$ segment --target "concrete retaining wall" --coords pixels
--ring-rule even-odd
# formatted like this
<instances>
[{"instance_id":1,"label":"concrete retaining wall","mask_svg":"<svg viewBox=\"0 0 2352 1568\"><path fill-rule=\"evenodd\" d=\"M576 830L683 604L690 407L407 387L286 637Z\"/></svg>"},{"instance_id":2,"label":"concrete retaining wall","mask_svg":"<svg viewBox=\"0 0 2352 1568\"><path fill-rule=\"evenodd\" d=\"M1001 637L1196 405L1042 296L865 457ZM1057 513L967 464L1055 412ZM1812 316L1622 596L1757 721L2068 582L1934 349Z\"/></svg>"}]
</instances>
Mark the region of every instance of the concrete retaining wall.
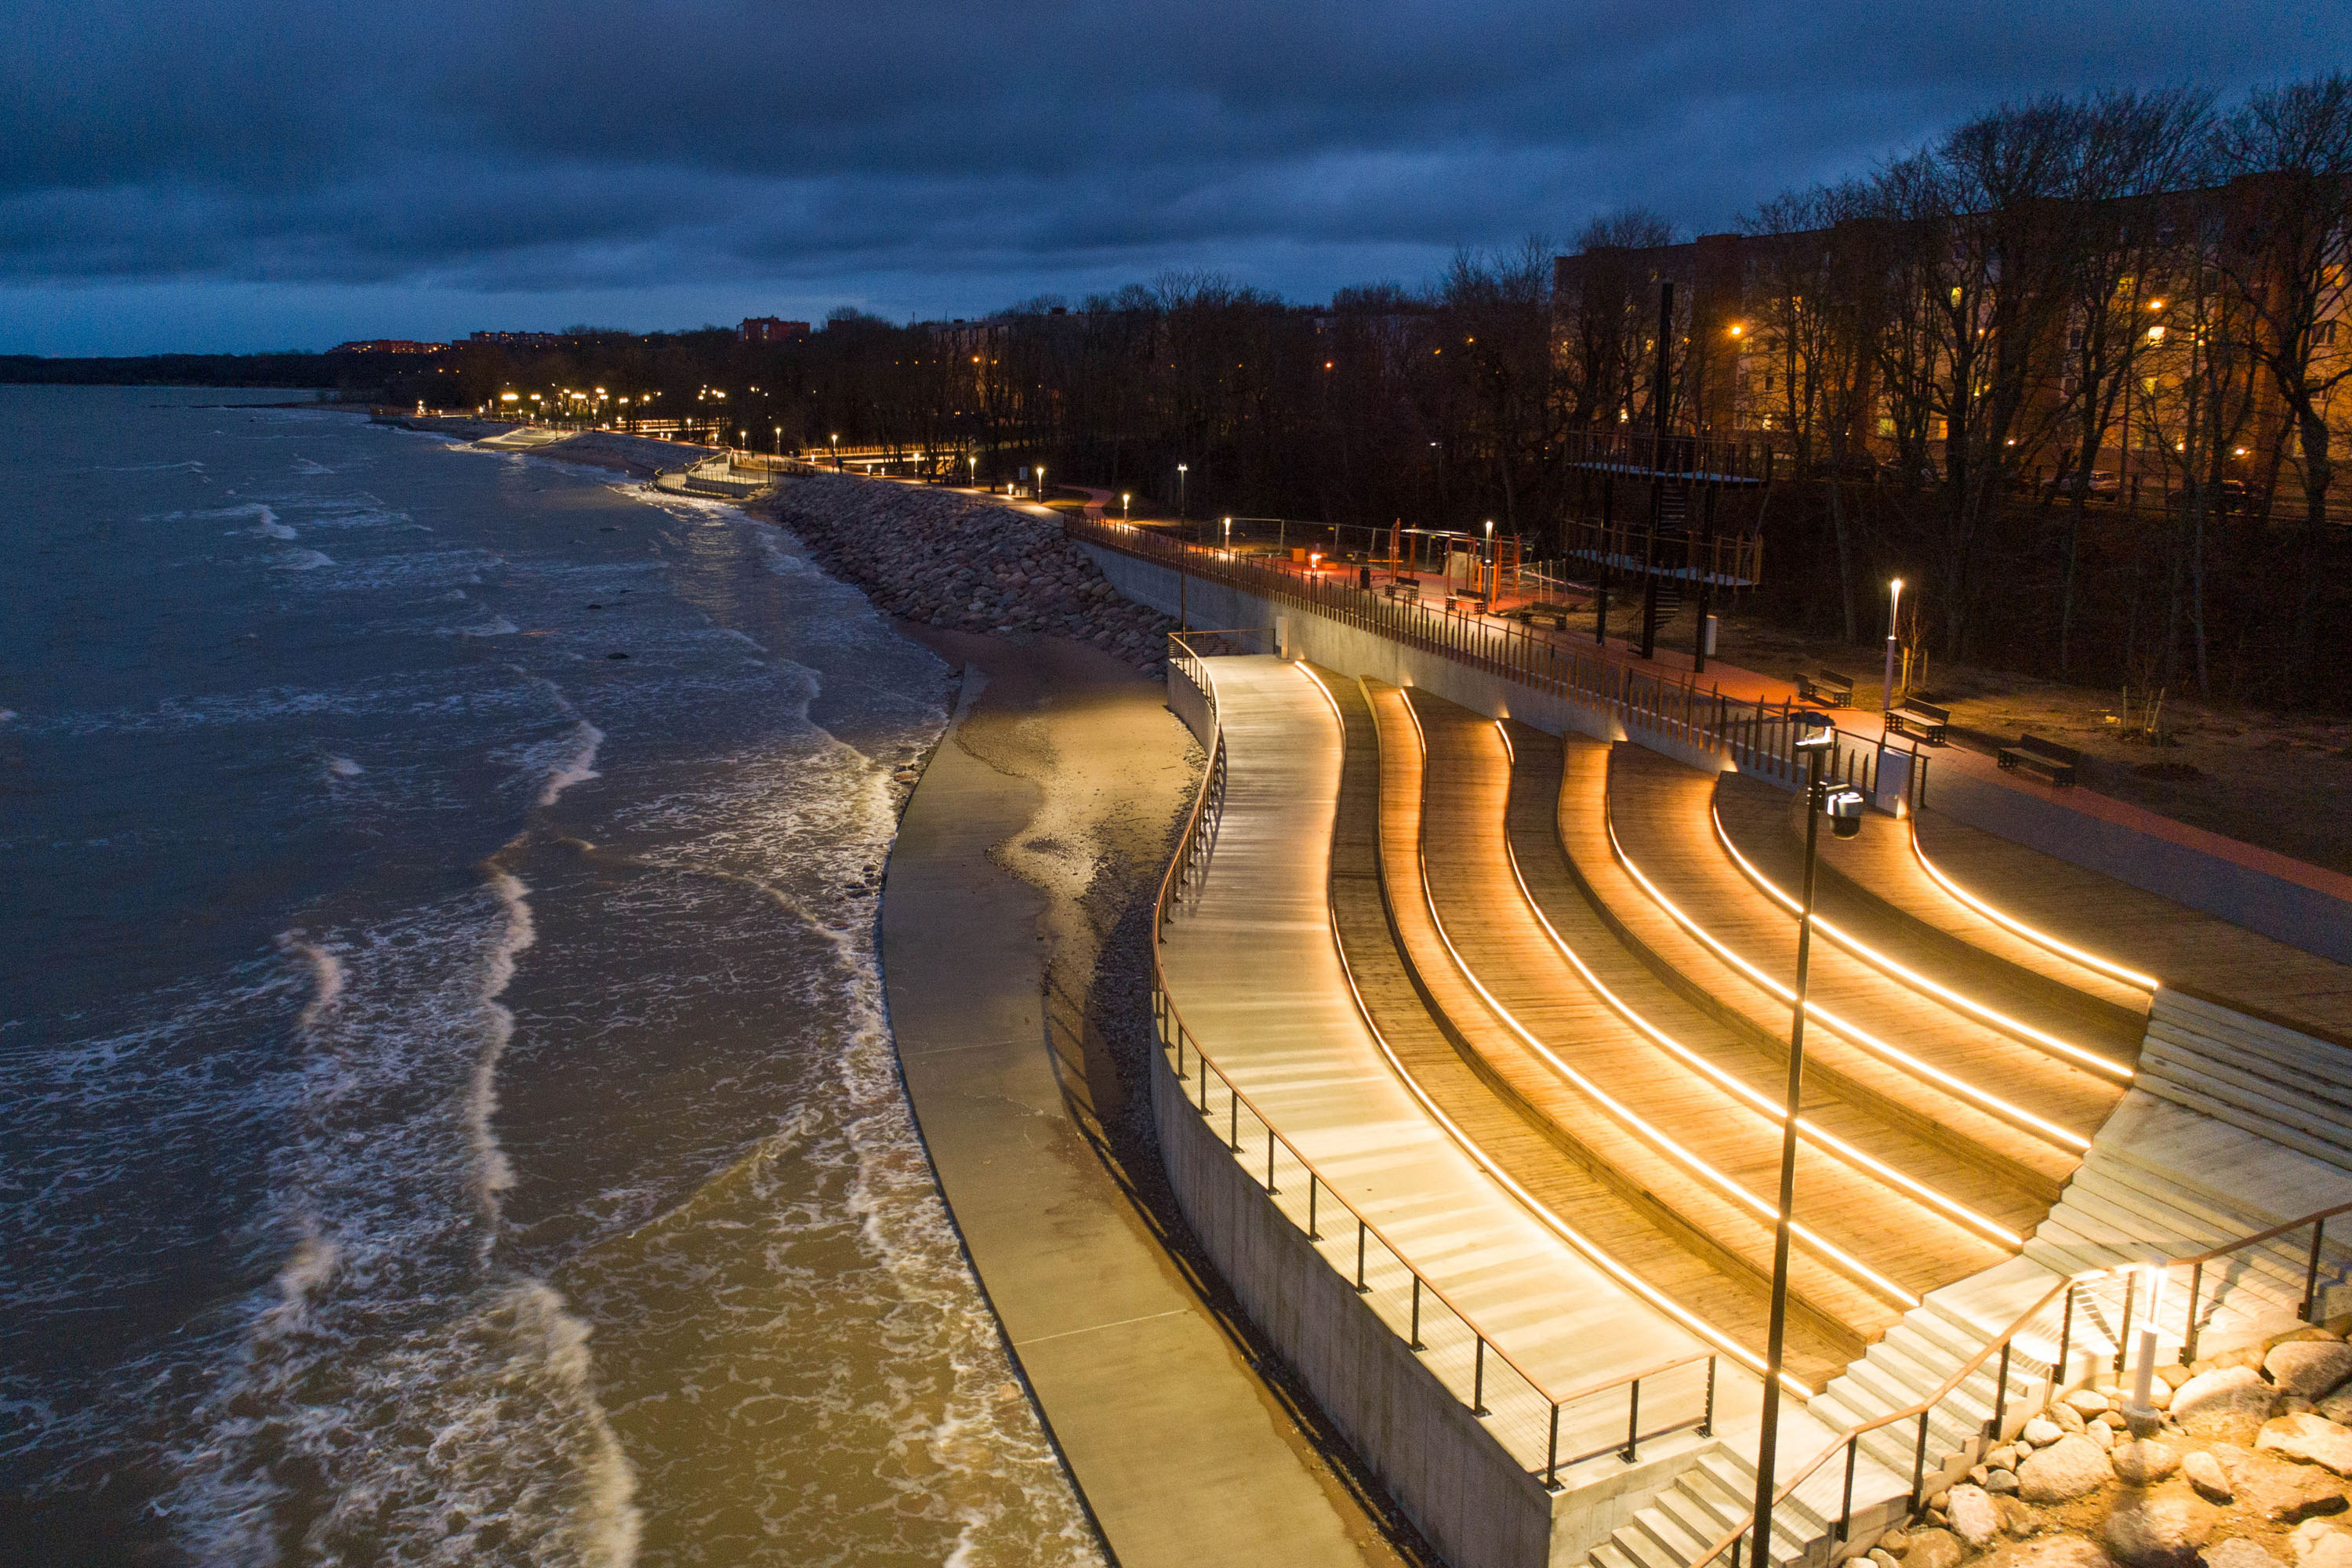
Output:
<instances>
[{"instance_id":1,"label":"concrete retaining wall","mask_svg":"<svg viewBox=\"0 0 2352 1568\"><path fill-rule=\"evenodd\" d=\"M1543 1568L1552 1562L1552 1496L1517 1464L1264 1194L1185 1098L1165 1052L1156 1049L1150 1090L1163 1162L1182 1211L1255 1324L1288 1357L1319 1405L1354 1442L1415 1523L1455 1568Z\"/></svg>"},{"instance_id":2,"label":"concrete retaining wall","mask_svg":"<svg viewBox=\"0 0 2352 1568\"><path fill-rule=\"evenodd\" d=\"M2310 888L2008 788L1930 768L1927 805L1957 820L2336 962L2352 964L2352 905ZM1482 713L1514 717L1553 734L1575 731L1604 740L1630 739L1702 770L1720 771L1728 765L1722 754L1619 721L1612 714L1343 624L1293 604L1275 602L1223 585L1189 577L1181 586L1182 610L1193 626L1271 627L1278 616L1287 619L1287 651L1340 672L1423 688ZM1172 616L1180 612L1179 574L1166 566L1097 546L1080 544L1126 596ZM1790 781L1761 773L1759 777L1785 788Z\"/></svg>"}]
</instances>

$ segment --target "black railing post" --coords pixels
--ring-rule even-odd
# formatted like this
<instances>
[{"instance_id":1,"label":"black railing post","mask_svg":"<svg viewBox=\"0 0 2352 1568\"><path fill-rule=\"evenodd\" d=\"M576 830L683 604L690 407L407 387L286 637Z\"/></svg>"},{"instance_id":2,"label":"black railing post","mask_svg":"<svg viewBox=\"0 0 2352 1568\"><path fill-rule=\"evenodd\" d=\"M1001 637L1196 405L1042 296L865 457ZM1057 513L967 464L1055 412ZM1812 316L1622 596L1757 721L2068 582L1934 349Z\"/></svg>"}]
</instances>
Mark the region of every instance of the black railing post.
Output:
<instances>
[{"instance_id":1,"label":"black railing post","mask_svg":"<svg viewBox=\"0 0 2352 1568\"><path fill-rule=\"evenodd\" d=\"M1238 1094L1236 1089L1228 1082L1229 1110L1229 1148L1237 1154L1243 1151L1238 1139Z\"/></svg>"},{"instance_id":2,"label":"black railing post","mask_svg":"<svg viewBox=\"0 0 2352 1568\"><path fill-rule=\"evenodd\" d=\"M1416 1271L1413 1276L1411 1317L1411 1332L1408 1348L1415 1352L1421 1352L1426 1349L1421 1338L1421 1305L1423 1280Z\"/></svg>"},{"instance_id":3,"label":"black railing post","mask_svg":"<svg viewBox=\"0 0 2352 1568\"><path fill-rule=\"evenodd\" d=\"M1930 1410L1923 1409L1920 1414L1918 1430L1915 1449L1915 1463L1910 1499L1910 1510L1916 1515L1919 1510L1922 1500L1921 1493L1925 1471L1925 1458L1928 1442Z\"/></svg>"},{"instance_id":4,"label":"black railing post","mask_svg":"<svg viewBox=\"0 0 2352 1568\"><path fill-rule=\"evenodd\" d=\"M1549 1408L1549 1420L1547 1465L1545 1474L1545 1484L1548 1490L1559 1490L1556 1476L1558 1458L1559 1404L1551 1401Z\"/></svg>"},{"instance_id":5,"label":"black railing post","mask_svg":"<svg viewBox=\"0 0 2352 1568\"><path fill-rule=\"evenodd\" d=\"M1628 1440L1620 1457L1626 1463L1634 1463L1637 1459L1640 1387L1641 1380L1637 1377L1631 1382L1629 1395Z\"/></svg>"},{"instance_id":6,"label":"black railing post","mask_svg":"<svg viewBox=\"0 0 2352 1568\"><path fill-rule=\"evenodd\" d=\"M1317 1221L1317 1208L1319 1180L1310 1167L1308 1171L1309 1178L1309 1207L1307 1238L1310 1242L1318 1242L1321 1238Z\"/></svg>"},{"instance_id":7,"label":"black railing post","mask_svg":"<svg viewBox=\"0 0 2352 1568\"><path fill-rule=\"evenodd\" d=\"M1717 1357L1712 1354L1708 1357L1703 1419L1697 1429L1697 1435L1703 1437L1712 1436L1717 1384Z\"/></svg>"},{"instance_id":8,"label":"black railing post","mask_svg":"<svg viewBox=\"0 0 2352 1568\"><path fill-rule=\"evenodd\" d=\"M2315 1220L2306 1275L2306 1284L2300 1315L2306 1322L2313 1320L2316 1305L2318 1272L2324 1238L2325 1216Z\"/></svg>"},{"instance_id":9,"label":"black railing post","mask_svg":"<svg viewBox=\"0 0 2352 1568\"><path fill-rule=\"evenodd\" d=\"M1994 1404L1992 1439L1997 1445L2002 1440L2006 1401L2008 1394L2011 1355L2013 1341L2004 1341L2000 1357L1996 1397Z\"/></svg>"},{"instance_id":10,"label":"black railing post","mask_svg":"<svg viewBox=\"0 0 2352 1568\"><path fill-rule=\"evenodd\" d=\"M2182 1359L2184 1365L2195 1362L2199 1333L2197 1311L2200 1291L2203 1262L2193 1265L2189 1294Z\"/></svg>"},{"instance_id":11,"label":"black railing post","mask_svg":"<svg viewBox=\"0 0 2352 1568\"><path fill-rule=\"evenodd\" d=\"M1266 1192L1269 1196L1278 1195L1279 1189L1276 1183L1276 1139L1274 1130L1269 1126L1267 1130L1267 1167Z\"/></svg>"},{"instance_id":12,"label":"black railing post","mask_svg":"<svg viewBox=\"0 0 2352 1568\"><path fill-rule=\"evenodd\" d=\"M1475 1335L1475 1349L1474 1358L1474 1394L1472 1410L1474 1415L1483 1417L1490 1414L1483 1400L1485 1340L1483 1334Z\"/></svg>"},{"instance_id":13,"label":"black railing post","mask_svg":"<svg viewBox=\"0 0 2352 1568\"><path fill-rule=\"evenodd\" d=\"M1836 1540L1843 1542L1849 1539L1853 1493L1858 1453L1858 1434L1847 1439L1842 1505L1836 1529Z\"/></svg>"},{"instance_id":14,"label":"black railing post","mask_svg":"<svg viewBox=\"0 0 2352 1568\"><path fill-rule=\"evenodd\" d=\"M1355 1288L1359 1294L1370 1293L1370 1288L1365 1279L1367 1223L1360 1215Z\"/></svg>"}]
</instances>

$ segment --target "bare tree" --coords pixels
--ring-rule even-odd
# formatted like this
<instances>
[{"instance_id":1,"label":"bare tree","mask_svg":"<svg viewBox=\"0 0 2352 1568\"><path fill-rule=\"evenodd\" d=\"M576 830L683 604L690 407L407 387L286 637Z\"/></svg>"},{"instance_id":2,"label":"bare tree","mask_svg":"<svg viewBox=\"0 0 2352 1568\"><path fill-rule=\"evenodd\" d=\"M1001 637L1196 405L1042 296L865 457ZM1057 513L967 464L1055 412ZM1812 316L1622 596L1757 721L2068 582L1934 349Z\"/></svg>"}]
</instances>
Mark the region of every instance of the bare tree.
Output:
<instances>
[{"instance_id":1,"label":"bare tree","mask_svg":"<svg viewBox=\"0 0 2352 1568\"><path fill-rule=\"evenodd\" d=\"M2290 686L2299 683L2315 657L2320 563L2334 465L2326 404L2336 386L2352 374L2352 358L2318 354L2323 326L2343 314L2352 275L2352 77L2340 72L2316 80L2256 91L2221 122L2215 144L2222 170L2239 182L2247 203L2240 241L2224 251L2223 266L2255 329L2246 346L2266 374L2298 436L2305 510L2302 536L2305 572L2288 675Z\"/></svg>"},{"instance_id":2,"label":"bare tree","mask_svg":"<svg viewBox=\"0 0 2352 1568\"><path fill-rule=\"evenodd\" d=\"M2058 664L2062 677L2070 671L2081 533L2098 459L2112 433L2142 354L2153 342L2150 317L2163 310L2165 286L2160 275L2171 262L2177 228L2159 196L2200 181L2210 117L2210 96L2196 92L2103 94L2087 104L2069 199L2076 208L2076 234L2065 258L2069 318L2063 394L2068 405L2071 484L2061 563Z\"/></svg>"}]
</instances>

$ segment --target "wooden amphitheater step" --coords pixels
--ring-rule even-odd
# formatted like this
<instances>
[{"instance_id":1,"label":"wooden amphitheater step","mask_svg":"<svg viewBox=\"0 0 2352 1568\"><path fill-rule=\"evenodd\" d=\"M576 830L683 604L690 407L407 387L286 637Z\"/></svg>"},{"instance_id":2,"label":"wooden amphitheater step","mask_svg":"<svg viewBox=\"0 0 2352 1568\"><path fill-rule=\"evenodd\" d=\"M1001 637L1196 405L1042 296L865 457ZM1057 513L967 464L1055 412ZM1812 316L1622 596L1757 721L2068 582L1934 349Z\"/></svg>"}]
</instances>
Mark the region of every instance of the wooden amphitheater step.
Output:
<instances>
[{"instance_id":1,"label":"wooden amphitheater step","mask_svg":"<svg viewBox=\"0 0 2352 1568\"><path fill-rule=\"evenodd\" d=\"M1812 943L1811 993L1812 1004L1852 1026L1832 1033L1865 1034L2000 1100L2024 1131L2038 1121L2060 1131L2042 1133L2057 1149L2071 1133L2078 1153L2125 1093L2126 1082L2047 1054L1888 976L1829 942ZM1609 790L1611 825L1622 858L1702 930L1781 984L1792 983L1798 919L1748 881L1711 830L1716 778L1638 747L1622 746L1612 756ZM1752 977L1736 999L1759 1019L1780 1020L1788 1003ZM1924 1068L1905 1067L1920 1082L1934 1081Z\"/></svg>"},{"instance_id":2,"label":"wooden amphitheater step","mask_svg":"<svg viewBox=\"0 0 2352 1568\"><path fill-rule=\"evenodd\" d=\"M1425 745L1422 868L1452 956L1493 1012L1551 1066L1554 1082L1538 1081L1521 1091L1530 1102L1554 1114L1575 1113L1589 1098L1635 1138L1705 1164L1766 1213L1777 1199L1782 1142L1776 1096L1760 1105L1643 1031L1592 987L1551 939L1514 870L1507 823L1513 771L1511 748L1494 721L1422 690L1406 693ZM1877 1295L1874 1331L1927 1291L2007 1257L2006 1249L1868 1168L1847 1163L1806 1139L1797 1155L1799 1241Z\"/></svg>"},{"instance_id":3,"label":"wooden amphitheater step","mask_svg":"<svg viewBox=\"0 0 2352 1568\"><path fill-rule=\"evenodd\" d=\"M1785 1094L1785 1047L1759 1048L1759 1032L1733 1027L1659 976L1586 897L1562 847L1559 813L1563 785L1562 739L1507 720L1513 770L1507 833L1514 863L1536 911L1601 986L1668 1037L1775 1108ZM1905 1121L1880 1115L1868 1097L1821 1093L1821 1074L1809 1065L1806 1120L1828 1137L2017 1235L2028 1234L2046 1212L2049 1201L2020 1184L2005 1182L1910 1129ZM1580 737L1570 744L1598 747Z\"/></svg>"},{"instance_id":4,"label":"wooden amphitheater step","mask_svg":"<svg viewBox=\"0 0 2352 1568\"><path fill-rule=\"evenodd\" d=\"M1905 825L1874 815L1864 824L1886 836L1902 859L1880 871L1898 883L1882 894L1878 884L1842 874L1828 856L1820 858L1815 904L1826 922L1847 932L1880 954L1997 1013L2130 1067L2137 1058L2147 1018L2146 998L2138 993L2107 984L2086 987L2095 973L2074 964L2032 965L2020 961L2026 951L2040 955L2044 951L2013 937L1994 950L1929 924L1890 901L1903 883L1926 878L1906 852ZM1738 852L1782 891L1794 896L1802 879L1804 819L1798 796L1758 779L1727 772L1717 782L1713 802L1717 821ZM1936 889L1935 892L1955 908L1964 908Z\"/></svg>"},{"instance_id":5,"label":"wooden amphitheater step","mask_svg":"<svg viewBox=\"0 0 2352 1568\"><path fill-rule=\"evenodd\" d=\"M1333 849L1332 901L1344 955L1369 1018L1402 1078L1532 1206L1573 1234L1588 1252L1633 1278L1646 1296L1759 1355L1768 1327L1770 1229L1643 1149L1594 1108L1575 1137L1515 1096L1505 1069L1532 1082L1535 1065L1491 1018L1444 955L1418 883L1421 759L1400 700L1390 688L1388 725L1402 728L1391 748L1367 694L1353 683L1323 676L1341 710L1347 748ZM1853 1286L1808 1258L1795 1266L1787 1364L1791 1377L1815 1387L1862 1351L1863 1337L1841 1313L1870 1302ZM1463 1021L1496 1047L1492 1057L1468 1046ZM1611 1155L1628 1159L1651 1182L1631 1179ZM1408 883L1402 889L1383 872L1391 868Z\"/></svg>"},{"instance_id":6,"label":"wooden amphitheater step","mask_svg":"<svg viewBox=\"0 0 2352 1568\"><path fill-rule=\"evenodd\" d=\"M1555 823L1566 861L1587 904L1657 977L1784 1071L1790 1024L1785 1004L1766 1007L1748 977L1673 921L1617 859L1611 847L1609 824L1612 749L1609 743L1573 734L1563 737L1563 771ZM1823 1029L1808 1027L1806 1072L1809 1094L1845 1104L1973 1166L1991 1181L2047 1206L2057 1198L2077 1156L1989 1113L1953 1091L1917 1077Z\"/></svg>"}]
</instances>

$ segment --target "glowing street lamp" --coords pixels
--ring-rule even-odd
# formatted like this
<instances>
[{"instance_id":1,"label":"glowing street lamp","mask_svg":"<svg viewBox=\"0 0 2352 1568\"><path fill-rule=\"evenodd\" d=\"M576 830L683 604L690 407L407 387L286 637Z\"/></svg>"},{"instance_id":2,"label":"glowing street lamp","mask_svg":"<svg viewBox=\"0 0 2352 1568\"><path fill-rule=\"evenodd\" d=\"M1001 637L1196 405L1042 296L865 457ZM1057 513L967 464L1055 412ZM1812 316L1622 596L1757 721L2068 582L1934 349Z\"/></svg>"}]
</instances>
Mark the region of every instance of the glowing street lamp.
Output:
<instances>
[{"instance_id":1,"label":"glowing street lamp","mask_svg":"<svg viewBox=\"0 0 2352 1568\"><path fill-rule=\"evenodd\" d=\"M1122 519L1123 525L1129 523L1131 517L1131 492L1121 491Z\"/></svg>"},{"instance_id":2,"label":"glowing street lamp","mask_svg":"<svg viewBox=\"0 0 2352 1568\"><path fill-rule=\"evenodd\" d=\"M1188 472L1188 464L1179 463L1177 467L1180 487L1180 521L1188 515L1185 501L1185 479Z\"/></svg>"},{"instance_id":3,"label":"glowing street lamp","mask_svg":"<svg viewBox=\"0 0 2352 1568\"><path fill-rule=\"evenodd\" d=\"M1895 578L1890 584L1890 610L1889 629L1886 639L1885 675L1885 710L1890 711L1895 704L1895 673L1897 642L1897 616L1900 595L1904 585L1902 578Z\"/></svg>"}]
</instances>

